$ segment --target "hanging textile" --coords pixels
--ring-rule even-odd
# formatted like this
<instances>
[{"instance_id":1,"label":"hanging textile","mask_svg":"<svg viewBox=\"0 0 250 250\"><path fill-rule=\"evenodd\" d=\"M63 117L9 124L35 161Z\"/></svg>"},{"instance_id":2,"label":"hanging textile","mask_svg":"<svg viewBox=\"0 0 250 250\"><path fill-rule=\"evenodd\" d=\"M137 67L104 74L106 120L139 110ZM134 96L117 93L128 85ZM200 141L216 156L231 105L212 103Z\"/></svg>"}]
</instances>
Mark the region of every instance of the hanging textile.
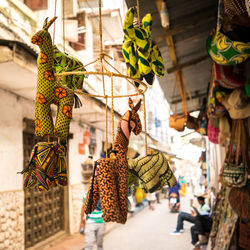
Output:
<instances>
[{"instance_id":1,"label":"hanging textile","mask_svg":"<svg viewBox=\"0 0 250 250\"><path fill-rule=\"evenodd\" d=\"M230 205L228 199L228 195L230 190L231 189L227 188L224 194L225 196L224 198L222 197L218 207L216 209L216 217L213 218L213 221L212 230L210 234L210 237L212 237L214 242L214 246L211 250L229 250L232 237L234 233L236 225L238 218L238 216L234 211Z\"/></svg>"},{"instance_id":2,"label":"hanging textile","mask_svg":"<svg viewBox=\"0 0 250 250\"><path fill-rule=\"evenodd\" d=\"M214 62L221 65L232 65L241 63L248 59L250 55L250 43L245 43L238 41L233 41L226 36L217 29L217 30L210 35L207 41L207 44L208 52Z\"/></svg>"},{"instance_id":3,"label":"hanging textile","mask_svg":"<svg viewBox=\"0 0 250 250\"><path fill-rule=\"evenodd\" d=\"M162 152L157 152L151 154L133 159L128 159L128 163L129 171L138 178L141 182L142 187L145 192L149 192L151 193L162 189L163 186L167 185L170 187L174 187L177 183L176 179L174 175L166 158Z\"/></svg>"},{"instance_id":4,"label":"hanging textile","mask_svg":"<svg viewBox=\"0 0 250 250\"><path fill-rule=\"evenodd\" d=\"M159 76L164 76L164 65L159 48L155 42L151 40L151 36L152 18L151 14L147 14L147 15L143 17L141 26L136 28L133 24L134 18L134 8L130 8L127 13L124 21L123 30L125 35L124 39L123 48L123 54L127 67L128 75L135 79L142 79L144 76L146 80L151 78L151 81L146 81L150 84L152 84L152 77L149 77L149 75L155 74Z\"/></svg>"},{"instance_id":5,"label":"hanging textile","mask_svg":"<svg viewBox=\"0 0 250 250\"><path fill-rule=\"evenodd\" d=\"M68 72L75 71L86 71L83 66L83 64L77 59L71 56L70 56L66 53L64 53L58 49L56 45L54 45L54 51L53 56L54 60L53 69L54 73ZM83 86L84 75L68 75L60 78L60 82L64 85L73 90L78 89L82 90Z\"/></svg>"},{"instance_id":6,"label":"hanging textile","mask_svg":"<svg viewBox=\"0 0 250 250\"><path fill-rule=\"evenodd\" d=\"M38 142L34 147L31 154L29 165L20 173L25 174L24 179L24 187L27 188L34 186L37 186L39 190L48 190L52 187L57 185L59 186L63 186L67 185L67 174L65 157L66 153L66 149L64 146L57 143L49 142Z\"/></svg>"}]
</instances>

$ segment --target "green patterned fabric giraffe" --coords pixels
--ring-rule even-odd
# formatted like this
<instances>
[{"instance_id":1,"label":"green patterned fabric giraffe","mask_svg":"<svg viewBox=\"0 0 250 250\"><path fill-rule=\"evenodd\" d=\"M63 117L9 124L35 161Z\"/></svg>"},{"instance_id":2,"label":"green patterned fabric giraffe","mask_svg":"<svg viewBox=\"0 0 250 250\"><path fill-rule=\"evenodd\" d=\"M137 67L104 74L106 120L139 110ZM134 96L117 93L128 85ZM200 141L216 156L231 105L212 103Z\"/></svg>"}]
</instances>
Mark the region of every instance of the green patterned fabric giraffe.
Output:
<instances>
[{"instance_id":1,"label":"green patterned fabric giraffe","mask_svg":"<svg viewBox=\"0 0 250 250\"><path fill-rule=\"evenodd\" d=\"M47 17L44 22L43 29L39 31L34 35L31 40L32 43L38 45L40 49L40 53L37 60L38 67L37 90L35 104L35 135L40 136L49 135L53 135L62 139L65 139L68 135L69 129L69 125L72 118L72 109L74 102L74 92L66 86L61 84L56 81L54 76L53 69L53 50L54 50L50 34L49 35L48 29L56 19L56 16L49 21ZM58 106L56 121L54 126L52 117L50 104L54 104Z\"/></svg>"},{"instance_id":2,"label":"green patterned fabric giraffe","mask_svg":"<svg viewBox=\"0 0 250 250\"><path fill-rule=\"evenodd\" d=\"M159 49L157 45L151 38L152 18L151 14L148 14L143 17L141 26L136 28L133 24L134 18L134 9L130 8L127 13L124 21L123 28L124 34L125 34L123 46L123 53L124 57L127 67L128 75L135 79L141 79L144 77L149 84L152 84L152 81L148 82L148 75L153 75L164 76L164 65L162 57Z\"/></svg>"}]
</instances>

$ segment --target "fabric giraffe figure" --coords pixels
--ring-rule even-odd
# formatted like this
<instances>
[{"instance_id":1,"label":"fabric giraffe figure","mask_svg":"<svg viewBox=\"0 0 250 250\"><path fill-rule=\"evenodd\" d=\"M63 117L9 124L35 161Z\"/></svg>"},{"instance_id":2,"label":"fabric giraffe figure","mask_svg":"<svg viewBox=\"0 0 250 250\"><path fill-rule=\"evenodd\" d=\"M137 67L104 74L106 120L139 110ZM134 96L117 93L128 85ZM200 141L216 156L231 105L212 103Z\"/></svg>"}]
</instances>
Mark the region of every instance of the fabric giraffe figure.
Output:
<instances>
[{"instance_id":1,"label":"fabric giraffe figure","mask_svg":"<svg viewBox=\"0 0 250 250\"><path fill-rule=\"evenodd\" d=\"M126 112L122 117L118 125L116 138L114 144L114 151L117 156L101 159L96 161L92 179L85 202L85 206L84 210L86 214L91 213L96 207L99 199L100 199L103 212L103 219L107 222L116 222L124 224L127 220L128 206L128 169L127 152L131 130L136 136L142 131L142 127L140 119L137 113L141 104L141 99L134 107L133 102L129 97L129 106L131 109ZM97 164L99 166L96 170Z\"/></svg>"},{"instance_id":2,"label":"fabric giraffe figure","mask_svg":"<svg viewBox=\"0 0 250 250\"><path fill-rule=\"evenodd\" d=\"M53 46L51 37L48 31L49 28L56 19L58 17L53 17L49 22L47 17L44 22L43 29L39 31L32 37L31 42L34 44L38 45L40 49L40 53L37 60L38 67L37 90L35 104L35 134L38 136L50 135L54 135L64 140L68 135L69 129L69 125L72 118L72 109L74 102L74 94L72 90L61 84L56 81L54 76L53 69ZM54 104L58 106L56 121L54 126L52 117L50 104Z\"/></svg>"}]
</instances>

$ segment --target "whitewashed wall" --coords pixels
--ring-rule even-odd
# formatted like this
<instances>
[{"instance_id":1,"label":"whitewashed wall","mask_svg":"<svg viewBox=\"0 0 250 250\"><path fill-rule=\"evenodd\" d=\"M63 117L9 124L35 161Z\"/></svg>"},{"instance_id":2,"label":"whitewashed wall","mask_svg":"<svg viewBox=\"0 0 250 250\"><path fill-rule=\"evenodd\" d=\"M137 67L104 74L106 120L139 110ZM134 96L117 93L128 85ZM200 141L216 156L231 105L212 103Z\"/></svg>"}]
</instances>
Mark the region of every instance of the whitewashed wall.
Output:
<instances>
[{"instance_id":1,"label":"whitewashed wall","mask_svg":"<svg viewBox=\"0 0 250 250\"><path fill-rule=\"evenodd\" d=\"M0 123L0 249L24 249L24 203L23 180L23 176L16 173L23 169L23 117L32 118L33 116L33 104L32 102L1 89L0 90L0 106L2 107Z\"/></svg>"}]
</instances>

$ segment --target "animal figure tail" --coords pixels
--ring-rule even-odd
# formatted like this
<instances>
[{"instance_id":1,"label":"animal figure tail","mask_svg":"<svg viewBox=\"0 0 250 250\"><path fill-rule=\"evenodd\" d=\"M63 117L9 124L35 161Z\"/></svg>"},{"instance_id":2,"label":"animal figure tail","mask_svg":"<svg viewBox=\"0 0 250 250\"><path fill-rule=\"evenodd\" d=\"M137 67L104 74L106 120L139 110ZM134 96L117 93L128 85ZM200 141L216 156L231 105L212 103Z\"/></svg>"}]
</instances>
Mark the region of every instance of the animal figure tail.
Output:
<instances>
[{"instance_id":1,"label":"animal figure tail","mask_svg":"<svg viewBox=\"0 0 250 250\"><path fill-rule=\"evenodd\" d=\"M89 214L94 211L98 203L99 197L99 193L97 183L97 179L95 175L96 171L96 168L98 164L97 160L94 165L93 173L92 177L91 184L89 187L89 188L85 202L85 206L84 210L85 214Z\"/></svg>"},{"instance_id":2,"label":"animal figure tail","mask_svg":"<svg viewBox=\"0 0 250 250\"><path fill-rule=\"evenodd\" d=\"M81 108L82 107L82 103L78 96L75 94L74 95L74 108Z\"/></svg>"}]
</instances>

